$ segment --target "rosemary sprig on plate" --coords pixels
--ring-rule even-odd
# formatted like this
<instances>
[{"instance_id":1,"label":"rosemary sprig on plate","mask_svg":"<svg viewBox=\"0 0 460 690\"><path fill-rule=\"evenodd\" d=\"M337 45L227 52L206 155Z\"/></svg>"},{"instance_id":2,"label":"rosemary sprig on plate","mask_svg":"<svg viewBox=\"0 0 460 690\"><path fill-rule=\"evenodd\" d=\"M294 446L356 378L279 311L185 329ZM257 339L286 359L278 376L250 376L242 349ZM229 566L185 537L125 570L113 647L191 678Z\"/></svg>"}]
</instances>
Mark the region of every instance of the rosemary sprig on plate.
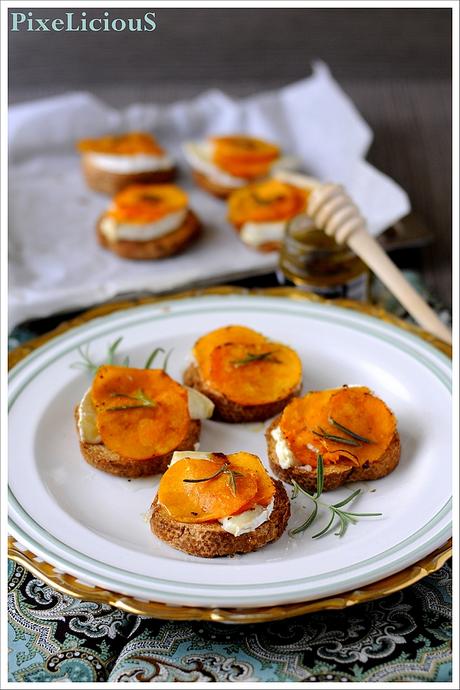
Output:
<instances>
[{"instance_id":1,"label":"rosemary sprig on plate","mask_svg":"<svg viewBox=\"0 0 460 690\"><path fill-rule=\"evenodd\" d=\"M93 361L89 352L89 345L88 343L84 349L81 345L77 350L81 357L81 361L70 364L71 368L77 368L86 370L92 375L94 375L101 364L108 364L112 365L116 363L116 352L123 338L120 337L112 343L108 345L107 354L103 362L99 364ZM121 365L124 366L129 366L129 357L125 357Z\"/></svg>"},{"instance_id":2,"label":"rosemary sprig on plate","mask_svg":"<svg viewBox=\"0 0 460 690\"><path fill-rule=\"evenodd\" d=\"M350 503L362 493L362 489L358 489L354 491L346 498L334 504L328 504L319 500L323 490L324 476L324 467L323 458L320 453L317 458L317 486L315 494L310 493L304 489L293 479L294 490L291 495L291 500L293 500L301 493L314 502L313 509L304 522L294 529L290 530L289 534L293 536L304 531L314 523L318 514L320 507L326 507L330 512L330 519L326 526L321 530L312 536L312 538L319 538L327 534L337 527L339 531L334 533L341 538L345 534L347 529L350 524L356 524L361 517L379 517L383 513L359 513L343 510L343 507Z\"/></svg>"},{"instance_id":3,"label":"rosemary sprig on plate","mask_svg":"<svg viewBox=\"0 0 460 690\"><path fill-rule=\"evenodd\" d=\"M262 353L248 353L247 356L239 360L233 360L231 363L233 366L238 367L244 366L251 363L261 361L268 361L276 363L281 363L279 359L272 357L276 352L276 350Z\"/></svg>"},{"instance_id":4,"label":"rosemary sprig on plate","mask_svg":"<svg viewBox=\"0 0 460 690\"><path fill-rule=\"evenodd\" d=\"M139 409L147 407L155 407L157 403L148 396L142 389L139 389L132 394L128 394L115 392L111 393L110 397L120 397L135 401L135 402L139 404L130 405L130 404L125 405L121 405L105 408L111 412L118 411L135 409Z\"/></svg>"},{"instance_id":5,"label":"rosemary sprig on plate","mask_svg":"<svg viewBox=\"0 0 460 690\"><path fill-rule=\"evenodd\" d=\"M159 347L154 349L147 359L143 369L150 369L156 358L159 353L164 353L163 367L162 365L163 372L167 370L167 365L170 357L173 350L172 348L166 353L165 348Z\"/></svg>"},{"instance_id":6,"label":"rosemary sprig on plate","mask_svg":"<svg viewBox=\"0 0 460 690\"><path fill-rule=\"evenodd\" d=\"M81 361L70 364L71 367L85 370L94 376L99 367L105 364L123 366L127 367L131 364L129 356L125 356L121 361L118 361L118 355L117 351L123 339L122 335L112 343L108 345L107 354L102 362L96 363L91 357L89 351L90 346L88 343L84 349L82 345L77 350L81 358ZM159 353L163 353L164 357L162 369L166 372L168 363L173 350L172 348L167 352L162 347L157 347L152 352L147 359L143 369L150 369Z\"/></svg>"},{"instance_id":7,"label":"rosemary sprig on plate","mask_svg":"<svg viewBox=\"0 0 460 690\"><path fill-rule=\"evenodd\" d=\"M233 495L236 496L237 487L236 486L236 478L245 476L244 474L235 470L233 470L228 462L224 462L222 466L215 472L211 475L207 477L196 479L183 479L183 482L190 483L196 483L205 482L215 478L221 475L226 475L227 477L228 484Z\"/></svg>"}]
</instances>

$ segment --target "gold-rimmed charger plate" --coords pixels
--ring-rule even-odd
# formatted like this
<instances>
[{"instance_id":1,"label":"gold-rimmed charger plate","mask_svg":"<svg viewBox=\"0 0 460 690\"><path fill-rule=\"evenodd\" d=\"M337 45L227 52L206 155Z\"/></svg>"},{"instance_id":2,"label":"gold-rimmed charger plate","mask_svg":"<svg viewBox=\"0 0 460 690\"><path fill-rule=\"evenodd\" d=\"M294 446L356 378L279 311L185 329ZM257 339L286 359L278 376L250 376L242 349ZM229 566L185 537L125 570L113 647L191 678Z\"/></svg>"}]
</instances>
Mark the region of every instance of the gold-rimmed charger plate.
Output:
<instances>
[{"instance_id":1,"label":"gold-rimmed charger plate","mask_svg":"<svg viewBox=\"0 0 460 690\"><path fill-rule=\"evenodd\" d=\"M131 597L123 596L95 587L83 585L79 580L56 571L52 566L35 559L31 553L10 544L10 556L20 562L52 585L74 596L103 601L128 611L169 619L205 619L232 622L249 622L282 618L324 608L343 608L352 604L382 596L412 583L441 566L450 555L450 544L442 548L401 572L355 591L330 598L323 598L301 604L291 604L253 609L225 609L173 606L142 601ZM143 304L160 301L162 298L149 298L127 302L107 305L89 312L48 334L11 353L11 365L15 364L27 354L55 336L92 319L116 311ZM340 301L333 304L367 313L416 333L436 346L448 355L449 348L432 337L413 327L410 327L379 309L353 303ZM283 296L291 299L321 301L317 299L293 289L274 289L254 292L277 297ZM169 301L197 295L246 293L247 291L230 288L215 288L213 289L185 293L172 297L164 298Z\"/></svg>"}]
</instances>

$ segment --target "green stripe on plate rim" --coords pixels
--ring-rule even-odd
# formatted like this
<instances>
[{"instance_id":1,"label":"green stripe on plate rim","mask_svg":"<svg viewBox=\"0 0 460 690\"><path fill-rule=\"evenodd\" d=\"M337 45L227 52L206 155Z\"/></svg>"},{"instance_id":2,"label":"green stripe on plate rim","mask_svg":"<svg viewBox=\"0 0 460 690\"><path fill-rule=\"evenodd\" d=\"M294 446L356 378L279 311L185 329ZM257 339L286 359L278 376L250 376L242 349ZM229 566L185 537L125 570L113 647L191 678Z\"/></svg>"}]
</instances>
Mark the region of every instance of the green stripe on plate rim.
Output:
<instances>
[{"instance_id":1,"label":"green stripe on plate rim","mask_svg":"<svg viewBox=\"0 0 460 690\"><path fill-rule=\"evenodd\" d=\"M224 585L225 590L230 591L236 590L239 601L247 601L256 606L262 602L272 603L274 594L256 595L252 592L247 595L241 594L238 589L249 589L254 586L258 592L263 588L283 586L286 582L265 583L254 585ZM132 583L125 585L107 575L95 575L93 571L87 570L81 566L72 564L63 557L56 556L65 569L68 565L69 572L78 571L78 578L81 578L81 573L88 576L87 584L91 584L91 578L100 580L110 584L102 585L116 592L121 589L132 587ZM183 605L184 595L182 591L174 592L142 588L143 594L138 596L144 596L154 601L156 596L160 602L166 595L170 602L177 597L176 603ZM450 529L445 528L441 533L437 534L428 541L423 544L426 555L444 543L451 535ZM392 563L391 574L411 565L415 560L411 557L409 563L405 554ZM351 590L357 582L362 582L364 576L358 575L340 583L340 592ZM36 543L37 551L41 548L39 543L25 533L18 527L14 525L15 538L20 542L21 536L32 544ZM314 598L324 596L336 589L336 585L327 585L317 588ZM187 591L186 599L203 603L203 596ZM191 584L180 582L179 585L190 586L196 589L204 588L207 593L212 593L210 587L193 583ZM310 596L308 591L295 593L295 601L301 601L304 596ZM372 570L372 582L380 580L379 571ZM155 581L147 577L149 584L154 585ZM141 589L138 584L134 584L137 590ZM298 581L287 581L288 585ZM171 585L171 580L166 582ZM57 568L62 569L60 564Z\"/></svg>"},{"instance_id":2,"label":"green stripe on plate rim","mask_svg":"<svg viewBox=\"0 0 460 690\"><path fill-rule=\"evenodd\" d=\"M363 561L356 563L349 567L342 568L315 576L266 583L225 585L225 590L236 591L255 588L261 589L293 584L307 584L313 581L317 582L324 577L335 577L344 573L349 573L351 568L355 569L375 563L385 556L394 554L402 548L408 546L432 528L446 515L450 512L452 499L449 499L446 503L431 520L409 537L383 552ZM172 584L170 579L155 578L148 576L133 573L115 566L109 566L104 562L82 554L51 535L26 513L24 520L35 527L36 531L65 552L75 556L88 565L95 564L107 568L109 572L118 573L126 576L133 575L138 582ZM176 585L183 586L188 586L198 589L209 591L211 585L189 582L181 579ZM12 505L16 508L20 515L24 512L11 490L9 490ZM11 522L17 532L22 531L12 520ZM439 540L439 533L432 537L430 541ZM443 543L450 535L450 530L442 540ZM349 584L344 584L344 589L348 588ZM377 574L381 574L381 570L376 570ZM426 541L422 546L426 548ZM449 529L445 525L444 530ZM345 583L351 581L347 579ZM402 556L400 560L406 557Z\"/></svg>"},{"instance_id":3,"label":"green stripe on plate rim","mask_svg":"<svg viewBox=\"0 0 460 690\"><path fill-rule=\"evenodd\" d=\"M286 310L266 306L269 299L290 307L289 312L302 317L311 312L309 316L317 320L341 325L353 330L357 330L385 341L414 356L414 350L395 339L391 335L402 336L451 367L449 358L433 346L417 336L394 325L381 321L374 317L335 306L327 305L326 308L331 311L326 315L321 313L325 306L312 303L301 303L293 301L287 305L285 298L230 295L231 299L254 300L260 301L265 308L257 310L272 313L286 314ZM76 349L87 342L88 331L94 330L104 321L117 321L137 311L148 311L159 306L155 304L143 305L97 318L85 324L76 327L41 346L28 355L12 369L9 375L10 382L37 357L72 337L78 332L85 333L85 337L61 354L66 354L72 349ZM130 319L129 327L136 326L149 320L167 319L194 313L204 313L234 311L234 306L216 308L217 305L211 304L209 308L188 309L187 304L196 305L197 300L221 300L223 296L207 296L203 298L193 298L171 303L171 307L181 304L177 311L163 312L134 320ZM425 364L444 384L451 391L451 379L434 369L430 361L420 357L417 351L417 359ZM390 336L383 335L379 329L361 327L363 321L371 326L377 324L382 328L390 331ZM113 333L113 324L98 334L98 338ZM240 312L254 312L254 307L238 307ZM335 314L339 319L329 318ZM165 304L161 302L160 309L164 308ZM180 309L185 303L186 309Z\"/></svg>"},{"instance_id":4,"label":"green stripe on plate rim","mask_svg":"<svg viewBox=\"0 0 460 690\"><path fill-rule=\"evenodd\" d=\"M428 359L421 357L419 352L391 336L402 335L443 362L450 365L449 359L433 347L417 337L392 325L377 320L364 314L353 312L337 307L328 307L329 313L321 313L324 305L294 303L289 305L289 312L297 316L305 316L307 311L313 319L341 325L353 330L357 330L380 339L413 356L427 367L449 391L451 390L450 379ZM118 327L117 323L127 315L132 316L134 311L151 311L158 304L140 306L99 318L75 328L44 345L36 350L12 370L10 381L35 359L50 349L54 349L79 332L85 334L84 338L79 340L70 347L63 350L58 357L48 360L34 373L30 375L11 398L9 404L9 410L28 384L51 364L87 341L88 331L95 330L104 321L112 322L107 328L97 334L97 338L110 334ZM180 307L174 312L162 312L129 320L129 327L134 327L153 320L174 318L185 315L216 312L234 311L236 306L225 306L211 303L210 308L189 309L187 305L196 306L198 297L172 304ZM18 502L10 488L9 491L10 498L25 522L33 525L49 539L59 545L64 550L75 554L79 558L90 563L98 563L116 572L132 574L83 555L64 544L50 535L29 516ZM431 529L450 510L450 499L431 520L413 535L394 547L363 562L354 565L353 569L371 563L413 542L417 536ZM237 296L231 295L231 299L258 301L258 313L262 304L266 312L286 315L286 309L279 309L267 304L266 297L259 298L251 296ZM275 584L289 584L309 581L315 577L287 581ZM384 335L371 325L377 324L390 332L389 335ZM221 302L223 297L214 298L207 295L202 301ZM238 305L239 311L254 312L254 306L242 308ZM198 588L209 588L209 586L180 582ZM228 589L247 587L250 585L235 585L226 587ZM340 569L327 574L329 576L342 573ZM282 300L276 297L267 299L278 303ZM362 328L362 320L369 327ZM288 306L283 298L283 307ZM144 578L151 583L153 578ZM252 585L257 588L263 585ZM349 567L343 570L349 572ZM160 309L165 306L162 302ZM145 576L136 576L141 579ZM164 582L171 584L170 580Z\"/></svg>"}]
</instances>

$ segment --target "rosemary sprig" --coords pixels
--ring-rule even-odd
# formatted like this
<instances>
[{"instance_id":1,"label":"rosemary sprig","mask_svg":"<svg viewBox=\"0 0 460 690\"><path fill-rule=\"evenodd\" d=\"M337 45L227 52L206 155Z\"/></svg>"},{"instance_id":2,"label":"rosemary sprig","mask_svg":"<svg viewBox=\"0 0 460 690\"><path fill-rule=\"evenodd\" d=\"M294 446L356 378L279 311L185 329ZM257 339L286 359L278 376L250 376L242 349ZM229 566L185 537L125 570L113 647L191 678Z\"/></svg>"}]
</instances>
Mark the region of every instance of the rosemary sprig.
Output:
<instances>
[{"instance_id":1,"label":"rosemary sprig","mask_svg":"<svg viewBox=\"0 0 460 690\"><path fill-rule=\"evenodd\" d=\"M328 422L333 426L337 428L346 434L354 439L363 443L371 444L375 442L363 436L362 436L351 430L331 417L329 417Z\"/></svg>"},{"instance_id":2,"label":"rosemary sprig","mask_svg":"<svg viewBox=\"0 0 460 690\"><path fill-rule=\"evenodd\" d=\"M155 407L157 403L153 400L141 389L139 389L132 394L128 394L115 392L111 393L110 397L120 397L135 401L140 404L130 405L122 405L105 408L111 412L125 410L138 409L148 407Z\"/></svg>"},{"instance_id":3,"label":"rosemary sprig","mask_svg":"<svg viewBox=\"0 0 460 690\"><path fill-rule=\"evenodd\" d=\"M108 353L107 364L112 365L115 363L116 350L124 338L121 336L111 344L108 348Z\"/></svg>"},{"instance_id":4,"label":"rosemary sprig","mask_svg":"<svg viewBox=\"0 0 460 690\"><path fill-rule=\"evenodd\" d=\"M159 353L163 353L165 355L164 357L162 369L165 371L167 370L167 365L170 357L173 350L172 348L166 353L165 348L159 347L154 349L147 359L143 369L150 369L156 358Z\"/></svg>"},{"instance_id":5,"label":"rosemary sprig","mask_svg":"<svg viewBox=\"0 0 460 690\"><path fill-rule=\"evenodd\" d=\"M253 362L260 361L268 361L276 363L281 363L279 359L271 356L276 353L276 350L257 354L255 353L250 353L245 357L239 360L234 360L230 363L237 367L244 366Z\"/></svg>"},{"instance_id":6,"label":"rosemary sprig","mask_svg":"<svg viewBox=\"0 0 460 690\"><path fill-rule=\"evenodd\" d=\"M289 534L293 536L304 531L313 524L318 514L320 507L326 507L330 512L330 518L327 524L323 529L312 536L315 539L326 535L337 526L338 530L335 535L341 537L345 534L347 529L350 524L356 524L361 517L377 517L382 515L382 513L359 513L343 510L343 507L347 505L362 493L362 489L357 489L344 499L334 504L328 504L319 500L323 490L324 476L324 466L322 454L318 454L317 461L317 486L315 494L311 494L300 486L294 479L293 481L294 489L291 495L291 500L295 499L300 492L313 501L314 505L312 510L303 523L294 529L290 530Z\"/></svg>"},{"instance_id":7,"label":"rosemary sprig","mask_svg":"<svg viewBox=\"0 0 460 690\"><path fill-rule=\"evenodd\" d=\"M244 474L232 469L231 468L229 463L226 460L221 467L215 472L211 475L207 477L196 479L184 479L183 482L188 483L196 483L205 482L215 478L221 475L227 475L227 481L233 496L236 496L236 478L245 476Z\"/></svg>"},{"instance_id":8,"label":"rosemary sprig","mask_svg":"<svg viewBox=\"0 0 460 690\"><path fill-rule=\"evenodd\" d=\"M164 349L160 347L154 349L147 359L145 365L144 364L144 369L150 369L156 357L160 352L165 353Z\"/></svg>"},{"instance_id":9,"label":"rosemary sprig","mask_svg":"<svg viewBox=\"0 0 460 690\"><path fill-rule=\"evenodd\" d=\"M333 441L339 443L356 447L360 447L362 444L355 440L348 438L329 433L320 426L318 431L313 430L312 433L318 437Z\"/></svg>"},{"instance_id":10,"label":"rosemary sprig","mask_svg":"<svg viewBox=\"0 0 460 690\"><path fill-rule=\"evenodd\" d=\"M118 354L117 351L123 339L122 335L112 343L108 345L106 356L102 362L97 363L91 358L89 350L90 347L88 343L84 349L82 345L77 349L82 361L72 363L70 368L76 368L85 370L94 376L99 367L105 364L129 367L130 361L129 356L124 357L122 361L118 362L117 359ZM159 353L164 353L164 359L162 369L166 372L169 359L173 351L172 347L166 354L165 348L157 347L152 352L147 359L143 369L150 369Z\"/></svg>"},{"instance_id":11,"label":"rosemary sprig","mask_svg":"<svg viewBox=\"0 0 460 690\"><path fill-rule=\"evenodd\" d=\"M102 363L97 363L92 360L89 351L89 344L86 345L85 350L81 345L77 350L81 358L80 362L71 363L71 368L77 368L86 370L93 376L101 365L106 363L107 364L112 365L116 363L117 350L124 337L120 337L112 343L108 345L107 354ZM120 366L129 366L129 358L130 357L126 356Z\"/></svg>"}]
</instances>

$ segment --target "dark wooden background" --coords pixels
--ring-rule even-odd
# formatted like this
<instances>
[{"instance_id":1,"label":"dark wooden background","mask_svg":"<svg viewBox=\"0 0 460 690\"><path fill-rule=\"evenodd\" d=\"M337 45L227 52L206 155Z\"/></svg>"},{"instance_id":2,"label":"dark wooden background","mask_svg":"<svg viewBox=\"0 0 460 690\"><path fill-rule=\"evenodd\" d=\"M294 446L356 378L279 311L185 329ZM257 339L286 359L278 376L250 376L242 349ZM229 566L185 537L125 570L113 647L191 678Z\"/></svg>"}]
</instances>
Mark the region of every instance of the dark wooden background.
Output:
<instances>
[{"instance_id":1,"label":"dark wooden background","mask_svg":"<svg viewBox=\"0 0 460 690\"><path fill-rule=\"evenodd\" d=\"M431 247L402 258L403 263L421 267L429 286L449 306L451 299L451 10L445 9L162 9L156 10L157 30L149 33L90 33L18 32L9 34L9 94L11 103L64 93L69 90L89 90L113 105L123 106L134 101L164 102L191 97L208 88L220 88L237 97L278 86L307 76L313 59L323 59L374 130L375 138L368 158L371 162L399 182L409 193L413 207L423 218L435 236ZM108 9L111 17L139 17L149 10L134 8L124 10ZM31 8L35 16L63 17L65 10ZM101 15L105 8L94 6L86 12L88 17ZM83 10L74 8L77 15Z\"/></svg>"}]
</instances>

